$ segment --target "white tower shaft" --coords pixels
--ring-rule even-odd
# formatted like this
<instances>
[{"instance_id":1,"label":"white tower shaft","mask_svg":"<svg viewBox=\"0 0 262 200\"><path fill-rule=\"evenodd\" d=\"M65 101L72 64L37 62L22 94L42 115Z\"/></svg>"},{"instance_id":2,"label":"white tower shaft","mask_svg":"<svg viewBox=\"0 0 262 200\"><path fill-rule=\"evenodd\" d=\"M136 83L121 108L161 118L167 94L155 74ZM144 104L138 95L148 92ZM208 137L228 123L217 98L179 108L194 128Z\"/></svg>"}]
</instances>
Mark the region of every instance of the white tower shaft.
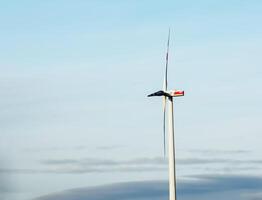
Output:
<instances>
[{"instance_id":1,"label":"white tower shaft","mask_svg":"<svg viewBox=\"0 0 262 200\"><path fill-rule=\"evenodd\" d=\"M174 126L174 116L173 101L173 97L177 97L184 96L184 91L182 90L173 90L169 91L167 90L167 86L168 82L167 81L168 75L167 77L168 65L169 46L170 36L170 29L169 29L167 45L166 61L165 70L163 89L148 95L148 97L158 96L162 96L163 98L163 106L164 122L163 126L164 136L164 150L165 148L165 130L166 108L166 101L168 101L168 116L169 114L168 121L168 154L169 176L169 200L177 200L176 187L176 178L175 157L175 148L174 131L175 133Z\"/></svg>"},{"instance_id":2,"label":"white tower shaft","mask_svg":"<svg viewBox=\"0 0 262 200\"><path fill-rule=\"evenodd\" d=\"M173 101L173 97L168 97L169 105L168 113L169 117L168 128L168 155L169 173L169 200L176 200L176 178L175 159L175 150L174 131L174 118Z\"/></svg>"}]
</instances>

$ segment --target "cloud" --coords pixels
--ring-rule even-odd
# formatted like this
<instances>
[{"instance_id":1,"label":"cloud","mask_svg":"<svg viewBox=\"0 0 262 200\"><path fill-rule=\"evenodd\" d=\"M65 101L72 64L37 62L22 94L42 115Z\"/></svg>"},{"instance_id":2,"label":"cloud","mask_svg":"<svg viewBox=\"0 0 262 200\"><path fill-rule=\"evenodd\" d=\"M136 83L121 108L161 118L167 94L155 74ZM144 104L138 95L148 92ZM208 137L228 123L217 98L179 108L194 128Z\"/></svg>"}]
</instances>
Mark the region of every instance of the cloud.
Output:
<instances>
[{"instance_id":1,"label":"cloud","mask_svg":"<svg viewBox=\"0 0 262 200\"><path fill-rule=\"evenodd\" d=\"M41 167L34 169L16 169L0 168L0 173L4 174L19 173L27 174L32 173L55 173L59 174L64 173L72 174L85 173L99 173L122 172L146 172L163 171L167 170L168 163L167 158L159 157L146 158L140 157L142 158L137 158L126 160L107 159L91 158L73 159L75 158L57 159L49 159L40 161ZM257 170L261 169L262 160L245 160L225 158L183 158L181 159L177 159L177 163L178 169L183 169L192 167L195 169L201 169L205 171L214 172L214 170L218 170L221 172L235 172Z\"/></svg>"},{"instance_id":2,"label":"cloud","mask_svg":"<svg viewBox=\"0 0 262 200\"><path fill-rule=\"evenodd\" d=\"M186 192L190 191L192 193L196 193L209 192L209 193L214 192L219 192L237 190L258 190L262 189L262 177L248 176L225 175L223 175L225 176L209 175L200 175L196 176L192 176L192 178L196 178L200 180L201 182L200 184L190 183L192 187L194 185L189 191L189 187L182 187L182 191ZM201 186L205 185L205 187Z\"/></svg>"},{"instance_id":3,"label":"cloud","mask_svg":"<svg viewBox=\"0 0 262 200\"><path fill-rule=\"evenodd\" d=\"M251 151L245 150L224 150L218 149L214 150L206 149L190 149L192 150L188 150L188 152L193 153L198 153L196 154L202 153L200 154L215 155L229 155L242 154L246 154L251 153Z\"/></svg>"},{"instance_id":4,"label":"cloud","mask_svg":"<svg viewBox=\"0 0 262 200\"><path fill-rule=\"evenodd\" d=\"M188 158L184 159L178 159L178 164L185 165L190 165L195 164L193 165L202 164L200 165L207 164L261 164L262 162L262 160L249 160L251 159L243 160L239 159L225 158Z\"/></svg>"},{"instance_id":5,"label":"cloud","mask_svg":"<svg viewBox=\"0 0 262 200\"><path fill-rule=\"evenodd\" d=\"M126 160L103 159L95 158L74 159L51 159L42 161L43 164L50 165L55 165L74 164L82 165L95 166L107 166L134 165L166 165L168 160L162 157L154 157L152 158L138 158Z\"/></svg>"},{"instance_id":6,"label":"cloud","mask_svg":"<svg viewBox=\"0 0 262 200\"><path fill-rule=\"evenodd\" d=\"M51 200L55 199L58 200L62 199L67 200L71 199L78 200L86 199L99 200L105 199L109 200L114 199L126 199L135 198L133 199L147 197L149 193L151 197L155 197L152 199L159 199L158 197L166 196L167 190L167 183L160 181L149 181L145 182L134 182L120 183L102 186L86 188L75 189L69 190L59 193L53 195L49 195L37 198L34 200Z\"/></svg>"},{"instance_id":7,"label":"cloud","mask_svg":"<svg viewBox=\"0 0 262 200\"><path fill-rule=\"evenodd\" d=\"M7 199L8 194L12 193L16 193L16 186L14 182L13 182L11 177L10 177L8 173L0 173L0 198L1 200L3 199ZM1 157L0 160L0 165L3 166L7 165Z\"/></svg>"},{"instance_id":8,"label":"cloud","mask_svg":"<svg viewBox=\"0 0 262 200\"><path fill-rule=\"evenodd\" d=\"M74 151L91 150L95 150L93 149L104 151L114 150L122 148L124 148L124 146L122 145L107 145L94 147L90 146L82 145L77 145L75 146L59 146L41 147L42 148L38 147L25 148L21 149L26 152L36 153L41 152L48 151L52 152L53 151Z\"/></svg>"},{"instance_id":9,"label":"cloud","mask_svg":"<svg viewBox=\"0 0 262 200\"><path fill-rule=\"evenodd\" d=\"M78 173L101 172L130 172L161 171L166 170L167 166L167 159L160 157L155 157L153 158L138 158L127 160L102 159L96 158L73 159L50 159L42 161L41 162L43 165L60 173Z\"/></svg>"},{"instance_id":10,"label":"cloud","mask_svg":"<svg viewBox=\"0 0 262 200\"><path fill-rule=\"evenodd\" d=\"M253 192L249 194L248 193L248 198L249 196L251 200L261 200L262 198L262 192Z\"/></svg>"},{"instance_id":11,"label":"cloud","mask_svg":"<svg viewBox=\"0 0 262 200\"><path fill-rule=\"evenodd\" d=\"M63 165L69 165L90 166L97 166L95 167L104 166L124 166L129 165L127 166L133 165L131 166L152 165L156 166L159 165L166 166L167 164L167 159L162 157L153 157L151 158L138 158L127 160L102 159L96 158L71 159L48 159L40 162L42 163L42 164L51 166L58 165L56 166ZM261 164L262 160L245 160L226 158L179 158L175 160L177 160L178 165L197 165L202 164L200 165L207 164Z\"/></svg>"},{"instance_id":12,"label":"cloud","mask_svg":"<svg viewBox=\"0 0 262 200\"><path fill-rule=\"evenodd\" d=\"M103 146L99 146L95 148L98 150L104 150L108 151L109 150L113 150L121 148L125 148L124 147L123 145L107 145Z\"/></svg>"},{"instance_id":13,"label":"cloud","mask_svg":"<svg viewBox=\"0 0 262 200\"><path fill-rule=\"evenodd\" d=\"M90 147L82 145L79 145L75 146L58 146L44 147L40 148L40 147L23 148L22 150L26 152L35 153L36 153L47 151L51 151L49 152L56 151L80 151L85 150L89 148L90 150Z\"/></svg>"},{"instance_id":14,"label":"cloud","mask_svg":"<svg viewBox=\"0 0 262 200\"><path fill-rule=\"evenodd\" d=\"M68 173L77 173L100 172L111 172L115 171L122 172L131 171L129 172L151 171L155 171L166 170L168 162L166 158L160 157L154 157L150 158L137 158L126 160L104 159L94 158L72 159L52 159L41 161L43 165L61 172ZM187 166L189 167L194 166L198 166L204 169L209 168L210 170L215 166L220 165L219 168L226 171L235 169L239 171L244 170L254 170L259 169L262 162L262 160L245 160L225 158L185 158L181 159L177 159L177 166Z\"/></svg>"},{"instance_id":15,"label":"cloud","mask_svg":"<svg viewBox=\"0 0 262 200\"><path fill-rule=\"evenodd\" d=\"M213 175L209 176L198 176L186 181L178 181L177 195L179 199L184 200L194 199L195 200L208 200L206 199L218 200L222 199L229 200L255 200L261 198L262 182L262 177L242 176L218 176ZM164 181L142 181L140 182L132 182L120 183L94 187L73 189L60 192L61 193L51 194L33 199L35 200L90 200L88 199L97 200L153 200L168 199L168 183Z\"/></svg>"}]
</instances>

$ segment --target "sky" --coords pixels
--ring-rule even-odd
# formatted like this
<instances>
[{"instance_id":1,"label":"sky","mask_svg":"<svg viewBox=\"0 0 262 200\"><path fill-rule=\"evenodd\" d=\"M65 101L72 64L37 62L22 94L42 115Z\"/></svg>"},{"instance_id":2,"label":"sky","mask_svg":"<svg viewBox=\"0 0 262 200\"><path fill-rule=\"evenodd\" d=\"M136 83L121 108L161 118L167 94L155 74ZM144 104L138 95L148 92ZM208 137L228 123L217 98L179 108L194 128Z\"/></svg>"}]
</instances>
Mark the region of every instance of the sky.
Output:
<instances>
[{"instance_id":1,"label":"sky","mask_svg":"<svg viewBox=\"0 0 262 200\"><path fill-rule=\"evenodd\" d=\"M90 199L95 200L125 199L130 200L167 199L167 158L163 156L162 109L161 98L146 98L147 95L162 88L164 71L166 44L168 29L171 28L169 75L169 89L185 89L185 96L175 100L175 130L178 188L178 197L182 199L238 199L257 200L262 198L261 146L262 80L261 55L262 49L261 0L244 1L239 0L159 1L140 0L84 1L54 0L38 1L28 0L22 1L0 1L0 109L0 198L6 200L51 200L55 199L74 200Z\"/></svg>"}]
</instances>

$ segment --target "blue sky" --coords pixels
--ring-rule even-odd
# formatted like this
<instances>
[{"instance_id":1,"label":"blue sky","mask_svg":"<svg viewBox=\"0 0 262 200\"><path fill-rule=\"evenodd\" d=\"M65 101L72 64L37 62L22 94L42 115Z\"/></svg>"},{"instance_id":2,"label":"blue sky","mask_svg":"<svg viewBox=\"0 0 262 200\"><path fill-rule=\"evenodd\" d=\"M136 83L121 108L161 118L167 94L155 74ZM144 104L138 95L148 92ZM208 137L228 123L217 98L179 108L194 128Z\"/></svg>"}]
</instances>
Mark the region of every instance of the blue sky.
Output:
<instances>
[{"instance_id":1,"label":"blue sky","mask_svg":"<svg viewBox=\"0 0 262 200\"><path fill-rule=\"evenodd\" d=\"M256 0L246 1L229 0L213 1L199 0L154 2L146 0L138 1L76 1L58 0L38 2L29 0L23 1L13 1L0 2L0 52L0 167L0 194L7 199L18 200L32 199L41 196L52 196L61 190L67 194L73 187L89 191L89 187L105 185L110 188L110 184L124 182L128 183L152 181L157 184L167 181L167 161L163 158L162 141L162 108L160 99L147 99L146 95L162 87L166 42L168 28L171 27L169 86L186 90L186 96L175 101L176 129L176 142L178 163L177 170L178 177L182 184L187 181L191 183L185 186L190 188L193 180L200 176L209 177L216 183L223 176L223 181L232 183L232 176L253 179L254 175L260 177L261 133L261 107L262 93L260 88L262 71L260 54L262 50L261 1ZM249 199L261 198L260 188L255 188ZM229 191L232 196L236 193Z\"/></svg>"}]
</instances>

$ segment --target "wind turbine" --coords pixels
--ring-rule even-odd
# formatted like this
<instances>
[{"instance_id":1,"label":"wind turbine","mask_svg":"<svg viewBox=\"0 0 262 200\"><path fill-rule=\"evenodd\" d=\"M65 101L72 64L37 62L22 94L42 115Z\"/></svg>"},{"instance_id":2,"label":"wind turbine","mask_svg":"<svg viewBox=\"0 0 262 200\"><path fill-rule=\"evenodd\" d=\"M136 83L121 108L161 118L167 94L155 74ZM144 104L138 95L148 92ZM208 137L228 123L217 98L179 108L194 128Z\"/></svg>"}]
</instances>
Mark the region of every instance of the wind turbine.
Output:
<instances>
[{"instance_id":1,"label":"wind turbine","mask_svg":"<svg viewBox=\"0 0 262 200\"><path fill-rule=\"evenodd\" d=\"M176 200L176 180L175 159L175 152L174 131L174 115L173 102L173 98L176 97L184 96L184 91L182 90L167 90L168 80L167 82L168 68L169 51L170 33L170 28L168 33L167 48L166 56L165 73L163 86L163 89L149 95L147 96L149 97L158 96L162 96L163 102L163 113L164 117L163 121L164 141L164 154L166 149L165 140L165 132L166 108L167 100L168 102L168 133L168 154L169 176L169 200Z\"/></svg>"}]
</instances>

